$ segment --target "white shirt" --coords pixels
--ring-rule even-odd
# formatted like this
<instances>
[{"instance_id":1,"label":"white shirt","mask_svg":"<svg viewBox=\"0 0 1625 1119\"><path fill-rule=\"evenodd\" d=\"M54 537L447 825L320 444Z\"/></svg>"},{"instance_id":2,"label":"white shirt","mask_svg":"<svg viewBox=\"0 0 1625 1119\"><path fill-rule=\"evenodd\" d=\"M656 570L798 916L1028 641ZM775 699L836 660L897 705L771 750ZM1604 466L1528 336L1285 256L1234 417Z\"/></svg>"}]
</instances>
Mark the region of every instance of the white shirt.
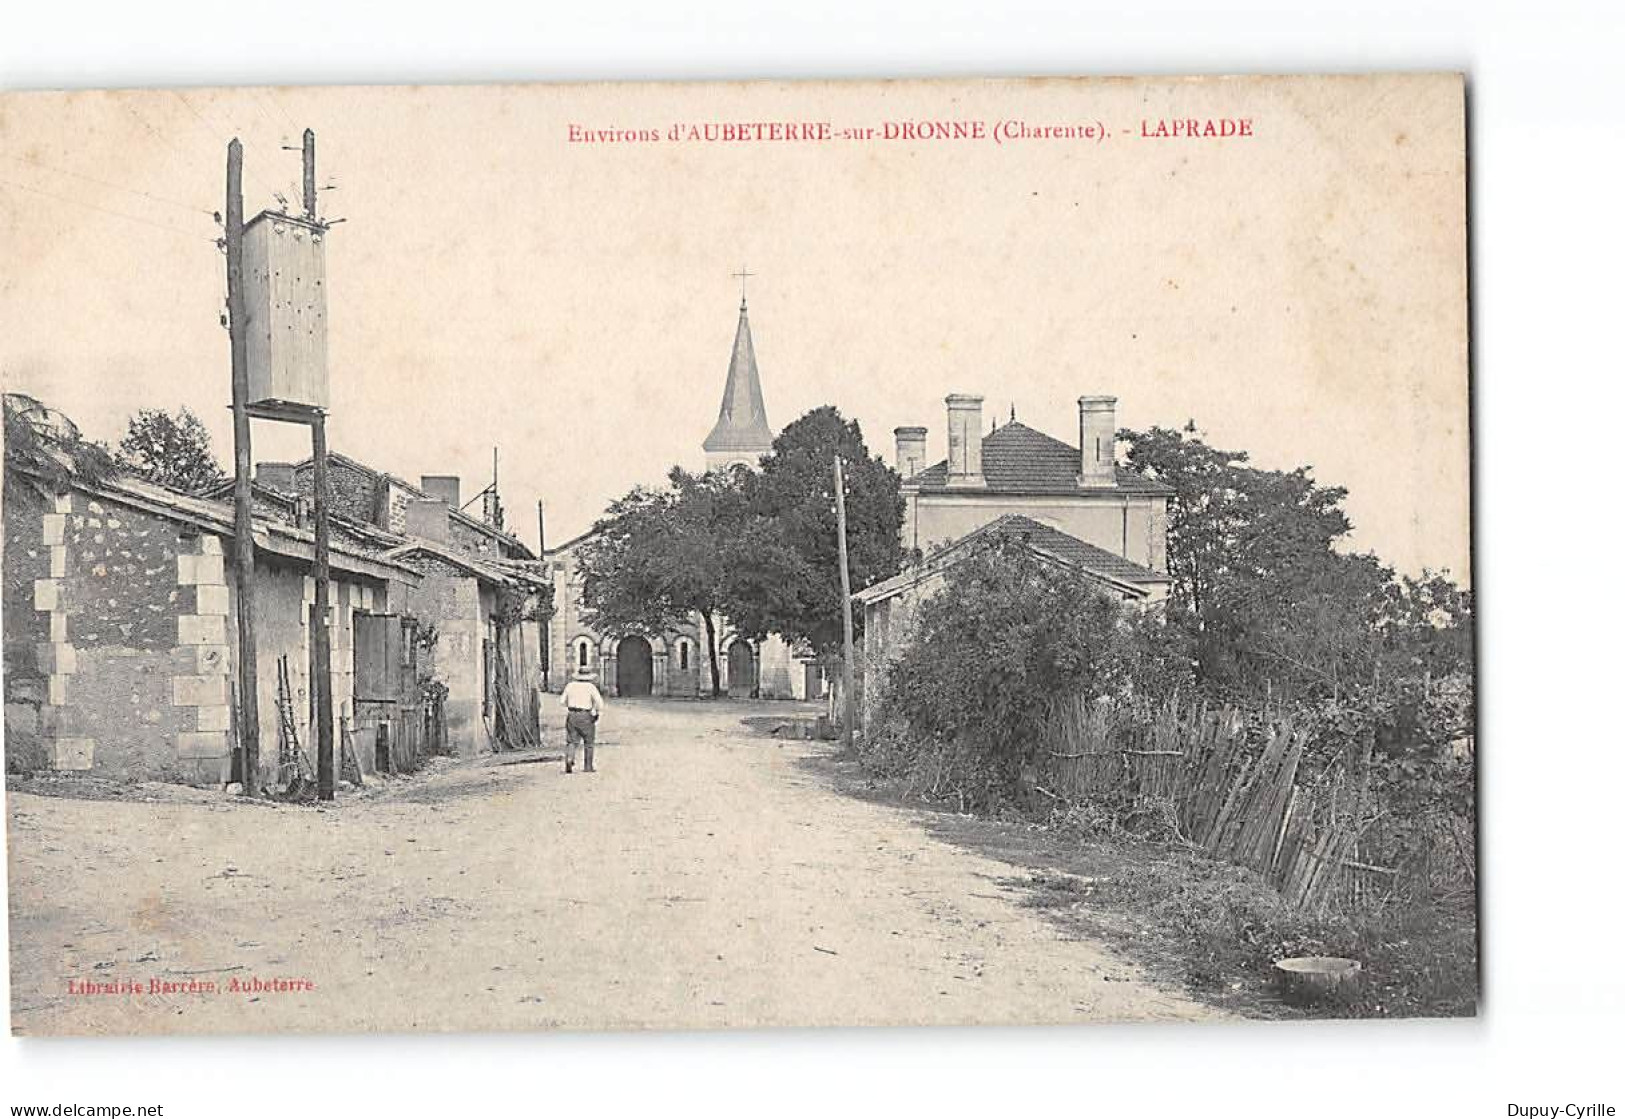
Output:
<instances>
[{"instance_id":1,"label":"white shirt","mask_svg":"<svg viewBox=\"0 0 1625 1119\"><path fill-rule=\"evenodd\" d=\"M561 693L561 700L566 709L589 710L595 715L600 714L604 705L603 697L595 685L589 681L577 679L567 684Z\"/></svg>"}]
</instances>

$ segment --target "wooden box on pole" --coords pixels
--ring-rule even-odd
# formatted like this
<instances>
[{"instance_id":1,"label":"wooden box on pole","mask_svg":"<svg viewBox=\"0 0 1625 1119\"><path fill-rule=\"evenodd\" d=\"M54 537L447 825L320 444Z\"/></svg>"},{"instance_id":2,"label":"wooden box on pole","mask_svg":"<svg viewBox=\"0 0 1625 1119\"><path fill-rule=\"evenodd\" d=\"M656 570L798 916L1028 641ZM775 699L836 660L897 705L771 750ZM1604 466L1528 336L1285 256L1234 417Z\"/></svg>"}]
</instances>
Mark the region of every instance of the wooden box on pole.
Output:
<instances>
[{"instance_id":1,"label":"wooden box on pole","mask_svg":"<svg viewBox=\"0 0 1625 1119\"><path fill-rule=\"evenodd\" d=\"M244 300L247 322L248 407L252 415L306 423L313 412L324 411L329 407L325 249L326 229L314 220L266 210L247 222L243 230Z\"/></svg>"}]
</instances>

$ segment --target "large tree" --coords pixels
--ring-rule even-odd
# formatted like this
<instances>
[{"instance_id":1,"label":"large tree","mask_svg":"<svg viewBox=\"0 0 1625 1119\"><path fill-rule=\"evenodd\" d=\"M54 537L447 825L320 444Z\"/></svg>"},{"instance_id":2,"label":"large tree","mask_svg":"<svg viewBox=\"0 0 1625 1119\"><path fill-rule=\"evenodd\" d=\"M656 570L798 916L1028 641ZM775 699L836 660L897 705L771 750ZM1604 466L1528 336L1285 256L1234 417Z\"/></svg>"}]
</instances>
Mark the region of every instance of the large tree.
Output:
<instances>
[{"instance_id":1,"label":"large tree","mask_svg":"<svg viewBox=\"0 0 1625 1119\"><path fill-rule=\"evenodd\" d=\"M614 502L579 550L577 559L584 615L589 625L603 632L626 632L657 636L700 614L705 628L713 695L719 694L718 621L726 606L726 578L743 534L745 521L741 471L695 475L674 467L663 489L640 487Z\"/></svg>"},{"instance_id":2,"label":"large tree","mask_svg":"<svg viewBox=\"0 0 1625 1119\"><path fill-rule=\"evenodd\" d=\"M183 406L177 414L158 409L141 409L129 420L126 433L117 447L119 462L129 471L152 482L188 493L201 492L224 481L226 477L214 457L208 432L195 414Z\"/></svg>"},{"instance_id":3,"label":"large tree","mask_svg":"<svg viewBox=\"0 0 1625 1119\"><path fill-rule=\"evenodd\" d=\"M1168 525L1169 621L1187 636L1198 687L1220 698L1242 698L1266 690L1281 698L1315 699L1340 694L1424 665L1424 671L1447 673L1471 669L1471 598L1443 577L1401 578L1371 555L1351 554L1340 548L1351 527L1341 507L1347 491L1315 483L1308 466L1281 472L1252 467L1245 453L1214 448L1200 438L1193 422L1181 431L1160 428L1120 434L1129 443L1128 468L1173 488Z\"/></svg>"},{"instance_id":4,"label":"large tree","mask_svg":"<svg viewBox=\"0 0 1625 1119\"><path fill-rule=\"evenodd\" d=\"M739 631L758 638L772 632L809 643L820 655L835 656L842 642L842 608L833 469L837 455L844 461L850 584L856 590L897 573L905 557L900 542L903 508L898 475L867 448L858 422L844 419L833 405L810 411L783 429L757 472L741 476L749 513L726 583L727 614Z\"/></svg>"}]
</instances>

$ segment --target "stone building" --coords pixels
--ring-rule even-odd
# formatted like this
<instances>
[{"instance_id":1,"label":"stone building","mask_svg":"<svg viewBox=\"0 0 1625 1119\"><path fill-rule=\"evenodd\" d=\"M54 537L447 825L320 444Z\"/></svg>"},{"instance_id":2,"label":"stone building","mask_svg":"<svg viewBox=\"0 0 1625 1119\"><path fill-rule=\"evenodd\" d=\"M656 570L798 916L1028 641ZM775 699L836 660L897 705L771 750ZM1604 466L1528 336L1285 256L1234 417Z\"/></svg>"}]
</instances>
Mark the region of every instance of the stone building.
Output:
<instances>
[{"instance_id":1,"label":"stone building","mask_svg":"<svg viewBox=\"0 0 1625 1119\"><path fill-rule=\"evenodd\" d=\"M533 551L501 526L501 504L493 485L480 493L481 517L463 510L461 478L451 475L425 475L419 486L332 450L328 456L329 505L334 516L375 531L383 555L416 569L421 578L398 597L393 607L419 631L434 633L434 647L425 651L424 673L445 685L444 724L449 747L463 755L490 751L505 739L528 740L529 735L501 724L511 721L536 724L535 696L544 656L542 623L528 617L503 618L501 605L509 595L525 599L548 587ZM256 472L257 485L307 505L314 493L314 466L309 459L296 464L261 463Z\"/></svg>"},{"instance_id":2,"label":"stone building","mask_svg":"<svg viewBox=\"0 0 1625 1119\"><path fill-rule=\"evenodd\" d=\"M205 785L240 778L234 722L238 608L233 507L221 495L192 496L128 477L48 479L27 473L8 457L3 568L5 715L9 762L131 780L155 779ZM444 744L462 754L488 750L508 723L533 722L542 628L513 610L546 588L527 549L498 528L481 524L421 490L344 458L330 522L330 642L336 743L349 727L363 774L417 757L422 721L418 668L445 682ZM262 778L275 785L283 711L309 756L315 725L311 626L315 595L310 489L300 492L298 468L266 463L252 487L255 556L254 617ZM77 435L65 418L40 407L37 423ZM525 702L523 711L500 705L503 682ZM416 638L430 626L437 638L419 661Z\"/></svg>"},{"instance_id":3,"label":"stone building","mask_svg":"<svg viewBox=\"0 0 1625 1119\"><path fill-rule=\"evenodd\" d=\"M117 478L96 483L76 482L55 494L14 486L5 504L4 611L6 734L9 754L32 749L36 765L126 780L152 779L215 786L235 779L233 719L238 595L232 560L235 538L231 506L131 479ZM277 780L279 728L277 660L287 657L292 703L304 743L311 722L309 628L315 598L313 533L268 517L255 518L255 598L262 777ZM330 544L332 679L335 720L354 718L353 637L356 615L387 612L421 577L409 564L387 558L340 531ZM373 757L361 750L363 772L373 770Z\"/></svg>"},{"instance_id":4,"label":"stone building","mask_svg":"<svg viewBox=\"0 0 1625 1119\"><path fill-rule=\"evenodd\" d=\"M947 396L947 458L928 466L926 427L897 427L895 462L905 503L903 545L923 557L915 566L853 595L864 616L863 648L864 716L869 716L887 665L907 647L918 605L940 589L952 568L974 552L976 543L994 535L1015 540L1044 562L1066 570L1129 603L1149 607L1166 599L1170 582L1166 569L1167 503L1173 491L1115 465L1116 397L1084 395L1078 402L1079 445L1074 446L1014 420L983 435L982 396L955 394Z\"/></svg>"},{"instance_id":5,"label":"stone building","mask_svg":"<svg viewBox=\"0 0 1625 1119\"><path fill-rule=\"evenodd\" d=\"M635 634L603 634L585 622L581 602L583 579L577 565L577 549L592 536L590 531L544 552L554 586L555 613L548 628L549 689L559 691L577 669L591 670L606 695L691 697L711 694L708 648L703 620L696 615L667 633L650 638ZM774 434L767 417L746 303L742 298L718 419L702 444L708 471L742 466L753 468L771 450ZM810 650L795 648L776 634L756 643L736 633L724 618L719 633L719 691L736 698L818 698L825 686L822 672Z\"/></svg>"}]
</instances>

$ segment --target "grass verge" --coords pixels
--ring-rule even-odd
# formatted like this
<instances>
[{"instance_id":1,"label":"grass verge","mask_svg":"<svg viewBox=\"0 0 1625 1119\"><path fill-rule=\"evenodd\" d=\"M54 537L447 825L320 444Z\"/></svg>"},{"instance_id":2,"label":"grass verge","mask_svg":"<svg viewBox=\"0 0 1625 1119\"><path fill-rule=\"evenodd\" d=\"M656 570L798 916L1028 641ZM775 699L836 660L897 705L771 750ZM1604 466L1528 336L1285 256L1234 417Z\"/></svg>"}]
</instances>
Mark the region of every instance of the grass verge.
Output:
<instances>
[{"instance_id":1,"label":"grass verge","mask_svg":"<svg viewBox=\"0 0 1625 1119\"><path fill-rule=\"evenodd\" d=\"M1476 1014L1478 982L1476 916L1470 899L1449 906L1393 906L1352 915L1307 913L1290 907L1256 872L1214 860L1178 843L1150 841L1119 833L1103 835L1093 825L1061 812L1042 820L1007 813L996 819L961 814L908 795L902 783L874 777L849 758L821 755L806 760L844 793L913 810L931 834L1025 870L999 884L1023 891L1023 903L1039 910L1065 934L1086 936L1108 943L1156 979L1180 987L1215 1008L1254 1018L1456 1017ZM1272 971L1275 960L1300 955L1347 956L1362 961L1362 980L1352 995L1335 1003L1301 1007L1284 1003L1275 990Z\"/></svg>"}]
</instances>

